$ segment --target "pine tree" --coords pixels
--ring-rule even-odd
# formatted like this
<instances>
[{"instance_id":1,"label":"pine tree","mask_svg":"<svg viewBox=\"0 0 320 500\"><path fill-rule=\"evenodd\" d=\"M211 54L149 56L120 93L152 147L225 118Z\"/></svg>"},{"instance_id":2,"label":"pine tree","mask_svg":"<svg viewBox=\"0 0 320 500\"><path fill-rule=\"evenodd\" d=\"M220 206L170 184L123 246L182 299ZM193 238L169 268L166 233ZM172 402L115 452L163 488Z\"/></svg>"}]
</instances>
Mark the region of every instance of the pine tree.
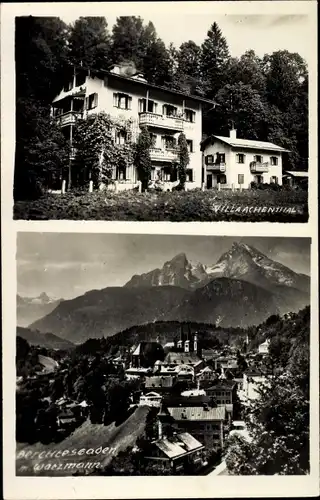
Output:
<instances>
[{"instance_id":1,"label":"pine tree","mask_svg":"<svg viewBox=\"0 0 320 500\"><path fill-rule=\"evenodd\" d=\"M180 185L182 189L185 189L186 177L186 170L190 160L189 157L188 147L185 134L181 132L178 138L178 145L179 149L178 156L179 161L178 164L178 172Z\"/></svg>"},{"instance_id":2,"label":"pine tree","mask_svg":"<svg viewBox=\"0 0 320 500\"><path fill-rule=\"evenodd\" d=\"M207 33L207 37L201 47L201 74L204 81L206 81L209 87L208 97L213 98L219 90L223 87L227 80L228 76L228 69L230 57L226 39L222 36L222 32L215 21Z\"/></svg>"},{"instance_id":3,"label":"pine tree","mask_svg":"<svg viewBox=\"0 0 320 500\"><path fill-rule=\"evenodd\" d=\"M143 25L143 21L141 17L131 16L122 16L117 18L112 30L112 63L119 63L125 61L132 61L138 70L142 71L144 50L143 44L141 42L141 38L144 30Z\"/></svg>"},{"instance_id":4,"label":"pine tree","mask_svg":"<svg viewBox=\"0 0 320 500\"><path fill-rule=\"evenodd\" d=\"M107 27L108 27L105 17L80 17L70 29L69 45L70 51L69 57L72 64L78 65L82 65L85 67L92 67L100 69L107 69L110 63L110 38Z\"/></svg>"},{"instance_id":5,"label":"pine tree","mask_svg":"<svg viewBox=\"0 0 320 500\"><path fill-rule=\"evenodd\" d=\"M134 158L134 163L137 169L138 173L139 179L142 183L142 190L145 191L148 187L149 180L150 180L152 164L150 154L150 148L152 143L150 134L147 127L143 127L140 134L139 134L135 149Z\"/></svg>"}]
</instances>

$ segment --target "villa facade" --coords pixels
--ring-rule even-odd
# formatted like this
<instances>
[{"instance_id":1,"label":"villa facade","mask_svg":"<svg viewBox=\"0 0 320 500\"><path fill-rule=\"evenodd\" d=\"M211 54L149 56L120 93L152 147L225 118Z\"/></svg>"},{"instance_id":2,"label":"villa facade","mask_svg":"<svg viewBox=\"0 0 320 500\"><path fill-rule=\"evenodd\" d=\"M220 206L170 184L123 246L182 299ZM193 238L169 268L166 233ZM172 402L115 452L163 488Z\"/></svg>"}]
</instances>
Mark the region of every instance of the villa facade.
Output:
<instances>
[{"instance_id":1,"label":"villa facade","mask_svg":"<svg viewBox=\"0 0 320 500\"><path fill-rule=\"evenodd\" d=\"M203 181L202 166L202 155L200 147L202 136L202 103L208 103L212 105L212 101L180 92L149 84L140 73L135 73L128 77L125 68L119 65L115 65L108 71L92 71L79 68L66 82L63 88L52 104L52 114L56 121L61 127L63 132L72 145L74 129L78 117L85 118L94 113L105 112L112 117L125 120L130 120L130 141L136 141L142 127L146 126L151 134L153 144L150 150L152 164L151 181L161 180L171 187L177 183L177 173L172 167L173 163L178 161L177 139L181 131L186 135L190 160L187 171L186 189L201 187ZM113 180L117 182L119 190L135 188L138 184L138 178L135 166L131 166L113 172ZM69 187L77 182L77 168L74 162L75 152L72 148L71 160L67 181ZM118 133L114 139L117 144L124 144L128 139L125 134Z\"/></svg>"}]
</instances>

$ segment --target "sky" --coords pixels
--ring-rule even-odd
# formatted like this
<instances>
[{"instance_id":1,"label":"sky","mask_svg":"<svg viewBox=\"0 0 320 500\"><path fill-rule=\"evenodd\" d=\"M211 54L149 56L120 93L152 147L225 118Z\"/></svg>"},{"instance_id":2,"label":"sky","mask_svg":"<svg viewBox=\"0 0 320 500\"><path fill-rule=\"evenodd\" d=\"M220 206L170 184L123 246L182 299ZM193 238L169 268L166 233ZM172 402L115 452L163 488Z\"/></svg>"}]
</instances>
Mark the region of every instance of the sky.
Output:
<instances>
[{"instance_id":1,"label":"sky","mask_svg":"<svg viewBox=\"0 0 320 500\"><path fill-rule=\"evenodd\" d=\"M179 253L184 252L189 260L207 265L214 265L222 254L229 250L234 241L241 241L255 247L270 258L282 263L297 272L309 274L310 262L310 242L309 238L245 237L159 235L113 234L99 233L29 233L18 233L17 246L17 292L23 296L36 296L45 291L49 296L59 298L72 298L93 289L99 289L111 286L122 286L135 274L140 274L159 267Z\"/></svg>"},{"instance_id":2,"label":"sky","mask_svg":"<svg viewBox=\"0 0 320 500\"><path fill-rule=\"evenodd\" d=\"M253 49L260 57L267 53L271 53L277 50L288 50L292 52L297 52L308 61L308 56L310 49L310 29L308 16L304 15L218 15L214 14L206 15L202 14L192 15L181 12L177 15L160 14L148 15L142 11L141 16L145 22L152 21L160 38L168 45L172 41L177 48L185 41L192 40L198 44L203 42L209 28L216 21L227 40L232 57L240 57L245 51ZM66 15L59 16L67 23L72 23L79 17L70 12ZM110 32L117 16L112 9L112 14L106 16Z\"/></svg>"}]
</instances>

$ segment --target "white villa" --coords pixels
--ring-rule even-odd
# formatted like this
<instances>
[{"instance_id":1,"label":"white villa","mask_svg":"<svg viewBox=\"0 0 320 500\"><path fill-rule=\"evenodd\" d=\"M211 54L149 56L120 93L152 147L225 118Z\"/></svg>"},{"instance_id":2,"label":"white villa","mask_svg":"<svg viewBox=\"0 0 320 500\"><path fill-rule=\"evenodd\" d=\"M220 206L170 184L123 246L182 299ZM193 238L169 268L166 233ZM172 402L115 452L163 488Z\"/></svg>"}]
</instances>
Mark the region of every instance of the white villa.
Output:
<instances>
[{"instance_id":1,"label":"white villa","mask_svg":"<svg viewBox=\"0 0 320 500\"><path fill-rule=\"evenodd\" d=\"M52 106L52 116L56 118L57 122L72 145L73 132L77 117L86 117L93 113L106 112L113 117L131 121L131 140L136 141L142 127L147 126L152 135L153 145L150 151L152 162L151 180L159 179L170 186L177 183L177 175L171 167L173 161L178 161L177 150L177 140L180 133L184 132L187 140L190 156L190 162L187 171L186 190L202 186L202 154L200 148L202 136L202 105L205 103L213 105L213 101L150 84L146 80L140 73L128 72L128 65L114 65L107 71L94 71L82 68L76 70L53 101ZM113 172L113 180L117 181L118 190L131 189L138 186L137 169L133 166ZM77 182L78 176L76 165L73 161L75 155L73 150L69 170L66 176L67 188ZM125 143L128 139L125 133L118 133L114 140L119 144Z\"/></svg>"},{"instance_id":2,"label":"white villa","mask_svg":"<svg viewBox=\"0 0 320 500\"><path fill-rule=\"evenodd\" d=\"M251 182L262 183L273 183L282 184L282 154L289 151L281 147L270 142L242 139L237 138L237 130L231 129L229 137L218 136L214 135L202 141L201 148L203 152L203 156L205 175L205 184L207 189L218 187L225 188L249 188Z\"/></svg>"}]
</instances>

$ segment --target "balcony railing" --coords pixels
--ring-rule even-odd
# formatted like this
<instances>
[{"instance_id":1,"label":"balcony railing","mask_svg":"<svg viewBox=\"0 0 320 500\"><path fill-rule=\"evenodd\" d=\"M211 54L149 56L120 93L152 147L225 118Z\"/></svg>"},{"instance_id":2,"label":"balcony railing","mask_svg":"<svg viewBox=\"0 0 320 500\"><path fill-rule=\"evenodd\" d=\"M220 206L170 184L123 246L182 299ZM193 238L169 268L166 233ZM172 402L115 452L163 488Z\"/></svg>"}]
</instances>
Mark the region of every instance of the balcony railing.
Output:
<instances>
[{"instance_id":1,"label":"balcony railing","mask_svg":"<svg viewBox=\"0 0 320 500\"><path fill-rule=\"evenodd\" d=\"M69 111L65 113L54 117L58 126L66 126L71 125L76 123L76 119L81 117L82 113L73 111Z\"/></svg>"},{"instance_id":2,"label":"balcony railing","mask_svg":"<svg viewBox=\"0 0 320 500\"><path fill-rule=\"evenodd\" d=\"M222 162L221 163L217 163L207 164L207 170L209 170L211 172L224 173L226 170L226 163Z\"/></svg>"},{"instance_id":3,"label":"balcony railing","mask_svg":"<svg viewBox=\"0 0 320 500\"><path fill-rule=\"evenodd\" d=\"M183 118L176 117L144 112L139 113L139 123L140 127L142 126L157 127L174 130L178 131L182 131L184 126L184 122Z\"/></svg>"},{"instance_id":4,"label":"balcony railing","mask_svg":"<svg viewBox=\"0 0 320 500\"><path fill-rule=\"evenodd\" d=\"M171 149L167 148L161 149L163 148L150 148L150 156L152 161L172 161L177 160L178 153L176 149Z\"/></svg>"},{"instance_id":5,"label":"balcony railing","mask_svg":"<svg viewBox=\"0 0 320 500\"><path fill-rule=\"evenodd\" d=\"M250 165L250 169L252 173L267 173L269 169L269 163L267 162L262 163L260 162L251 162Z\"/></svg>"}]
</instances>

